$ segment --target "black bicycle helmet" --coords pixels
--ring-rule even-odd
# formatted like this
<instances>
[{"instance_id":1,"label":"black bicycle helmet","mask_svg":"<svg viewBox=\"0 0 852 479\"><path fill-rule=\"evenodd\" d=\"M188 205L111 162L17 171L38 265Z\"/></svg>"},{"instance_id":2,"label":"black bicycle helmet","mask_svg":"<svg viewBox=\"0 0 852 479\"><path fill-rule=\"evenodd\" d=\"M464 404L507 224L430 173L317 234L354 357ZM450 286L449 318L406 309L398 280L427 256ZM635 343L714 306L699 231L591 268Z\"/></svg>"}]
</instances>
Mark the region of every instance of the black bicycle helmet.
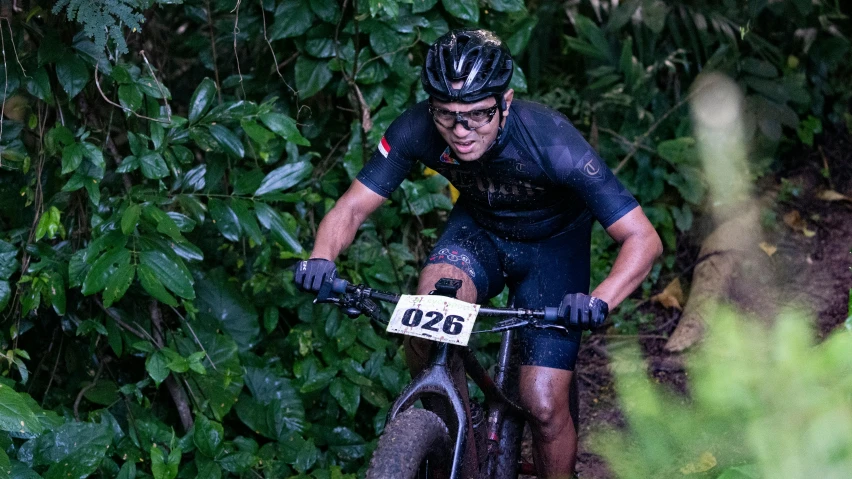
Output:
<instances>
[{"instance_id":1,"label":"black bicycle helmet","mask_svg":"<svg viewBox=\"0 0 852 479\"><path fill-rule=\"evenodd\" d=\"M496 97L503 110L502 94L508 89L513 72L513 62L509 50L501 40L491 32L482 29L472 30L459 29L451 31L437 39L429 48L421 78L424 90L431 96L442 102L476 102L490 96ZM453 88L453 83L463 82L459 88Z\"/></svg>"}]
</instances>

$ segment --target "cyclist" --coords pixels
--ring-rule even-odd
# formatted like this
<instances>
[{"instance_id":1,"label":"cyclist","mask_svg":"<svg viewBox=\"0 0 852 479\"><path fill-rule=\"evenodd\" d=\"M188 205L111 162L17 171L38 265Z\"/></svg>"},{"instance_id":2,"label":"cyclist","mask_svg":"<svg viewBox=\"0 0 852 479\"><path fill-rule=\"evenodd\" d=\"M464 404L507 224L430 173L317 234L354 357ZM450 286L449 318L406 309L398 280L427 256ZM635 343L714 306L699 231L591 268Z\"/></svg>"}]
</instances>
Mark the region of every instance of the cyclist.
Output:
<instances>
[{"instance_id":1,"label":"cyclist","mask_svg":"<svg viewBox=\"0 0 852 479\"><path fill-rule=\"evenodd\" d=\"M391 124L371 158L349 188L320 223L311 259L297 264L296 281L300 288L317 291L323 279L335 274L334 260L353 240L359 226L390 196L418 160L446 177L461 193L444 230L421 272L417 294L427 294L439 278L448 277L464 280L458 298L470 302L482 302L500 293L508 284L516 307L537 308L561 304L560 311L572 329L571 334L539 329L522 330L519 337L521 403L530 410L535 462L540 478L570 477L576 461L576 391L571 382L582 331L601 324L609 313L641 283L662 251L661 240L636 202L565 116L542 105L515 99L510 84L514 64L507 48L493 33L483 30L454 30L440 37L428 50L421 80L430 98L411 107ZM621 248L608 277L589 295L591 227L597 219ZM406 338L406 356L413 372L423 368L431 342ZM463 477L475 477L475 469L468 469ZM459 384L464 384L463 372L457 372Z\"/></svg>"}]
</instances>

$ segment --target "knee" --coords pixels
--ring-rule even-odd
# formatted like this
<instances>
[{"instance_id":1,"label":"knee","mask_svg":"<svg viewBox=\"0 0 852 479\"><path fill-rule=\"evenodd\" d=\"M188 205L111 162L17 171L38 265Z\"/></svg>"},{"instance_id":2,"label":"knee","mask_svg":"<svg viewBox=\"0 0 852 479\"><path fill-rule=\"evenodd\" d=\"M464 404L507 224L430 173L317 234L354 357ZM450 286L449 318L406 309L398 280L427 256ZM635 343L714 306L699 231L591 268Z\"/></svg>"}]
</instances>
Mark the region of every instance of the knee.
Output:
<instances>
[{"instance_id":1,"label":"knee","mask_svg":"<svg viewBox=\"0 0 852 479\"><path fill-rule=\"evenodd\" d=\"M530 414L530 425L539 435L545 438L557 436L564 432L565 428L571 426L571 418L569 405L567 401L558 401L551 397L538 397L524 401L527 408Z\"/></svg>"}]
</instances>

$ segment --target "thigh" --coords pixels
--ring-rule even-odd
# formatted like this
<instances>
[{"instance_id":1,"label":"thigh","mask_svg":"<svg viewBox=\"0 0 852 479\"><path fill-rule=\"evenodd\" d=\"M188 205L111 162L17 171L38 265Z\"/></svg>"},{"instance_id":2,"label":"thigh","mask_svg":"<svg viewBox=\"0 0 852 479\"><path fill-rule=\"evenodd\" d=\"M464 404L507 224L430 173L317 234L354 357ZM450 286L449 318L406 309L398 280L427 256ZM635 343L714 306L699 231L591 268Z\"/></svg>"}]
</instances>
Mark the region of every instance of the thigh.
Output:
<instances>
[{"instance_id":1,"label":"thigh","mask_svg":"<svg viewBox=\"0 0 852 479\"><path fill-rule=\"evenodd\" d=\"M439 277L433 279L436 271L444 270L453 272L457 269L464 274L463 280L476 286L476 297L472 300L467 297L466 301L482 302L500 293L505 285L497 248L490 234L479 226L464 209L456 207L451 214L444 231L426 261L421 277L420 286L430 288ZM424 276L428 277L429 284L424 284ZM443 277L457 277L451 275Z\"/></svg>"},{"instance_id":2,"label":"thigh","mask_svg":"<svg viewBox=\"0 0 852 479\"><path fill-rule=\"evenodd\" d=\"M527 243L514 247L515 255L510 260L506 260L510 286L514 296L514 306L522 308L541 308L547 306L557 306L566 293L587 293L589 289L591 223L583 222L556 237L534 243ZM579 349L582 331L578 329L567 332L529 328L519 331L518 339L520 364L573 371Z\"/></svg>"}]
</instances>

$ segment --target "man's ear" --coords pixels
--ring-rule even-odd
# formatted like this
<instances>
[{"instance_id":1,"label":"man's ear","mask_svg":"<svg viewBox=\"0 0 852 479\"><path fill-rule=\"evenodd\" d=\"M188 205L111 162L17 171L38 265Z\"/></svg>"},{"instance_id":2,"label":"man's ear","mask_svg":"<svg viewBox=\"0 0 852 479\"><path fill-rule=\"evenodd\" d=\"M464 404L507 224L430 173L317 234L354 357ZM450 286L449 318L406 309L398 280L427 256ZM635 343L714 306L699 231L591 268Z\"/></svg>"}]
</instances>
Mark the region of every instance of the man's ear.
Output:
<instances>
[{"instance_id":1,"label":"man's ear","mask_svg":"<svg viewBox=\"0 0 852 479\"><path fill-rule=\"evenodd\" d=\"M514 90L512 89L508 89L503 95L503 100L505 104L505 106L503 114L504 116L507 114L511 104L513 100Z\"/></svg>"}]
</instances>

